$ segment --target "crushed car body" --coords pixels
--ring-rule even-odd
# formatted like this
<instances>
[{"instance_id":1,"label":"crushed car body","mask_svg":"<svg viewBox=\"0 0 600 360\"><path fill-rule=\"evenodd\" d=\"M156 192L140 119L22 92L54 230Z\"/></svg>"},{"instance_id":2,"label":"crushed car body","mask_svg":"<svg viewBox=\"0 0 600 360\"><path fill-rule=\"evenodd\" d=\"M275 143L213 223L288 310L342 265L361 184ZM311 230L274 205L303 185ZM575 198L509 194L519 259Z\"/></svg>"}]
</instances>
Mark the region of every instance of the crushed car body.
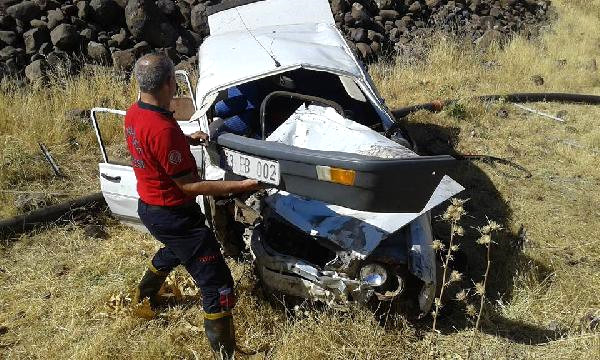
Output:
<instances>
[{"instance_id":1,"label":"crushed car body","mask_svg":"<svg viewBox=\"0 0 600 360\"><path fill-rule=\"evenodd\" d=\"M430 210L464 189L444 173L455 164L450 156L421 157L411 149L410 142L394 129L395 120L377 92L372 81L336 27L327 0L265 0L237 2L237 6L218 5L207 11L210 34L199 48L199 77L195 96L190 94L188 103L195 111L190 120L178 119L183 131L188 134L199 129L212 135L209 146L192 148L200 172L208 180L233 179L241 176L253 178L269 185L269 189L244 197L221 199L199 196L198 200L218 239L225 247L231 243L245 243L253 256L258 276L265 287L290 295L330 303L353 301L364 303L371 299L394 300L404 296L413 299L422 314L428 313L435 295L437 279ZM94 109L92 118L103 155L100 167L102 190L113 213L126 221L135 222L137 198L132 167L113 163L106 155L96 115L104 109Z\"/></svg>"}]
</instances>

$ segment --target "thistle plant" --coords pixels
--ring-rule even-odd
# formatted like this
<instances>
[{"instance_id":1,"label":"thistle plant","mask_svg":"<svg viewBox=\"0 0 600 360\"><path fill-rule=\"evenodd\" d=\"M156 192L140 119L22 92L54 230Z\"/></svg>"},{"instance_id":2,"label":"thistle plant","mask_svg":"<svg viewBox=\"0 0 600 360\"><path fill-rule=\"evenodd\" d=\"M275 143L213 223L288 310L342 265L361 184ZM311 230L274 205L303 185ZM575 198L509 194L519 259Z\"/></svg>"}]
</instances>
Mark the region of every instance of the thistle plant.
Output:
<instances>
[{"instance_id":1,"label":"thistle plant","mask_svg":"<svg viewBox=\"0 0 600 360\"><path fill-rule=\"evenodd\" d=\"M460 249L456 239L464 235L464 231L463 227L459 225L461 219L466 213L463 207L466 200L452 199L451 204L442 216L443 220L450 224L450 240L448 246L436 239L433 243L434 250L444 253L442 266L443 270L440 294L434 301L434 309L432 313L433 319L433 332L437 333L436 324L441 309L444 305L442 301L444 292L450 284L462 280L462 274L455 270L449 272L449 264L454 258L453 254Z\"/></svg>"},{"instance_id":2,"label":"thistle plant","mask_svg":"<svg viewBox=\"0 0 600 360\"><path fill-rule=\"evenodd\" d=\"M480 236L477 242L478 244L486 247L486 253L487 261L486 268L483 279L483 282L479 282L475 283L474 288L475 294L480 297L479 309L477 311L474 305L468 303L466 311L468 315L472 317L476 317L476 321L467 354L467 359L470 359L471 354L480 324L482 314L486 296L486 291L487 281L491 264L491 250L493 242L492 238L492 234L502 229L501 226L495 222L488 220L488 224L478 229ZM465 295L465 300L466 298L468 295Z\"/></svg>"}]
</instances>

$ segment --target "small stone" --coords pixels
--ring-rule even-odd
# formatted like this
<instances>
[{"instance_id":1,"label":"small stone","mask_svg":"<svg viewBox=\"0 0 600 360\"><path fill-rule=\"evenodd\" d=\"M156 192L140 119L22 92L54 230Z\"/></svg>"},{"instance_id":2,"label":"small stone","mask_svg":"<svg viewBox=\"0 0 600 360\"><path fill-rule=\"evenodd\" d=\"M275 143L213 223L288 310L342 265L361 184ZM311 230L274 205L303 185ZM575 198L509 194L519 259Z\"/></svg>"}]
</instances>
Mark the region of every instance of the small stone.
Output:
<instances>
[{"instance_id":1,"label":"small stone","mask_svg":"<svg viewBox=\"0 0 600 360\"><path fill-rule=\"evenodd\" d=\"M346 12L349 8L349 4L347 0L332 0L331 3L331 7L332 11L334 14L338 13L342 13Z\"/></svg>"},{"instance_id":2,"label":"small stone","mask_svg":"<svg viewBox=\"0 0 600 360\"><path fill-rule=\"evenodd\" d=\"M31 1L23 1L19 3L11 6L6 9L6 13L11 16L15 19L28 23L33 19L37 18L40 14L41 11L38 5Z\"/></svg>"},{"instance_id":3,"label":"small stone","mask_svg":"<svg viewBox=\"0 0 600 360\"><path fill-rule=\"evenodd\" d=\"M51 43L47 42L47 43L42 44L39 49L39 53L43 55L46 55L53 51L53 46Z\"/></svg>"},{"instance_id":4,"label":"small stone","mask_svg":"<svg viewBox=\"0 0 600 360\"><path fill-rule=\"evenodd\" d=\"M69 4L62 6L61 9L66 16L69 17L73 16L77 16L78 10L78 9L75 5Z\"/></svg>"},{"instance_id":5,"label":"small stone","mask_svg":"<svg viewBox=\"0 0 600 360\"><path fill-rule=\"evenodd\" d=\"M107 48L103 44L92 41L90 41L87 46L87 50L88 56L97 62L102 63L109 63L111 59L111 55Z\"/></svg>"},{"instance_id":6,"label":"small stone","mask_svg":"<svg viewBox=\"0 0 600 360\"><path fill-rule=\"evenodd\" d=\"M7 46L1 49L0 52L0 60L5 61L12 58L17 54L17 49L12 46Z\"/></svg>"},{"instance_id":7,"label":"small stone","mask_svg":"<svg viewBox=\"0 0 600 360\"><path fill-rule=\"evenodd\" d=\"M591 59L585 64L585 69L589 71L595 72L598 71L598 67L597 62L595 58Z\"/></svg>"},{"instance_id":8,"label":"small stone","mask_svg":"<svg viewBox=\"0 0 600 360\"><path fill-rule=\"evenodd\" d=\"M207 7L203 4L198 4L192 8L190 18L192 29L199 34L203 34L207 33L207 28L208 22L206 13Z\"/></svg>"},{"instance_id":9,"label":"small stone","mask_svg":"<svg viewBox=\"0 0 600 360\"><path fill-rule=\"evenodd\" d=\"M389 9L393 9L394 6L396 1L394 0L375 0L376 6L377 4L378 9L383 10Z\"/></svg>"},{"instance_id":10,"label":"small stone","mask_svg":"<svg viewBox=\"0 0 600 360\"><path fill-rule=\"evenodd\" d=\"M399 18L400 15L398 11L394 10L382 10L379 12L379 16L381 16L382 20L387 21L394 21Z\"/></svg>"},{"instance_id":11,"label":"small stone","mask_svg":"<svg viewBox=\"0 0 600 360\"><path fill-rule=\"evenodd\" d=\"M119 50L112 53L112 58L114 67L118 70L124 71L123 70L127 71L131 69L134 65L136 60L135 54L132 48L127 50Z\"/></svg>"},{"instance_id":12,"label":"small stone","mask_svg":"<svg viewBox=\"0 0 600 360\"><path fill-rule=\"evenodd\" d=\"M30 82L34 83L43 81L45 79L47 64L45 60L40 59L34 61L30 64L26 66L25 71L25 75Z\"/></svg>"},{"instance_id":13,"label":"small stone","mask_svg":"<svg viewBox=\"0 0 600 360\"><path fill-rule=\"evenodd\" d=\"M65 17L62 11L60 10L51 10L49 11L48 12L48 27L49 29L53 29L64 21Z\"/></svg>"},{"instance_id":14,"label":"small stone","mask_svg":"<svg viewBox=\"0 0 600 360\"><path fill-rule=\"evenodd\" d=\"M363 59L366 59L372 55L372 51L371 47L368 44L360 42L356 44L357 49L360 55Z\"/></svg>"},{"instance_id":15,"label":"small stone","mask_svg":"<svg viewBox=\"0 0 600 360\"><path fill-rule=\"evenodd\" d=\"M88 41L96 40L96 35L94 30L90 28L85 28L87 29L83 29L80 33L80 36Z\"/></svg>"},{"instance_id":16,"label":"small stone","mask_svg":"<svg viewBox=\"0 0 600 360\"><path fill-rule=\"evenodd\" d=\"M417 1L415 1L409 6L408 11L412 13L418 13L421 9L421 4Z\"/></svg>"},{"instance_id":17,"label":"small stone","mask_svg":"<svg viewBox=\"0 0 600 360\"><path fill-rule=\"evenodd\" d=\"M79 34L74 26L69 24L61 24L52 30L51 35L50 33L52 43L58 48L62 50L74 50L79 44Z\"/></svg>"},{"instance_id":18,"label":"small stone","mask_svg":"<svg viewBox=\"0 0 600 360\"><path fill-rule=\"evenodd\" d=\"M121 48L121 49L126 48L129 44L129 38L128 38L126 30L122 28L119 32L111 37L112 40L116 41L116 47Z\"/></svg>"},{"instance_id":19,"label":"small stone","mask_svg":"<svg viewBox=\"0 0 600 360\"><path fill-rule=\"evenodd\" d=\"M370 19L369 15L362 4L358 3L355 2L352 6L351 13L352 18L356 21L369 21Z\"/></svg>"},{"instance_id":20,"label":"small stone","mask_svg":"<svg viewBox=\"0 0 600 360\"><path fill-rule=\"evenodd\" d=\"M48 28L48 24L42 20L34 19L30 21L30 26L33 28Z\"/></svg>"},{"instance_id":21,"label":"small stone","mask_svg":"<svg viewBox=\"0 0 600 360\"><path fill-rule=\"evenodd\" d=\"M41 45L49 41L50 37L47 28L35 28L26 32L23 36L24 41L25 45L25 49L27 54L31 54L37 52Z\"/></svg>"},{"instance_id":22,"label":"small stone","mask_svg":"<svg viewBox=\"0 0 600 360\"><path fill-rule=\"evenodd\" d=\"M540 86L544 85L545 81L543 77L540 75L535 75L531 77L531 80L535 85Z\"/></svg>"},{"instance_id":23,"label":"small stone","mask_svg":"<svg viewBox=\"0 0 600 360\"><path fill-rule=\"evenodd\" d=\"M503 108L501 109L499 109L497 113L497 116L501 118L508 118L509 114L508 110Z\"/></svg>"},{"instance_id":24,"label":"small stone","mask_svg":"<svg viewBox=\"0 0 600 360\"><path fill-rule=\"evenodd\" d=\"M1 325L0 326L0 335L3 335L9 332L7 331L9 330L7 326Z\"/></svg>"},{"instance_id":25,"label":"small stone","mask_svg":"<svg viewBox=\"0 0 600 360\"><path fill-rule=\"evenodd\" d=\"M561 119L566 120L567 118L568 112L565 110L560 110L556 113L556 117L560 118Z\"/></svg>"},{"instance_id":26,"label":"small stone","mask_svg":"<svg viewBox=\"0 0 600 360\"><path fill-rule=\"evenodd\" d=\"M99 225L90 224L84 227L84 234L88 237L96 239L106 239L108 238L108 234L103 227Z\"/></svg>"},{"instance_id":27,"label":"small stone","mask_svg":"<svg viewBox=\"0 0 600 360\"><path fill-rule=\"evenodd\" d=\"M81 19L86 20L90 18L91 18L92 9L86 1L78 1L76 7L77 5L77 16Z\"/></svg>"},{"instance_id":28,"label":"small stone","mask_svg":"<svg viewBox=\"0 0 600 360\"><path fill-rule=\"evenodd\" d=\"M425 2L428 8L431 9L438 7L441 1L442 0L426 0Z\"/></svg>"},{"instance_id":29,"label":"small stone","mask_svg":"<svg viewBox=\"0 0 600 360\"><path fill-rule=\"evenodd\" d=\"M13 46L16 45L17 39L17 35L15 32L11 31L0 31L0 43L4 44L5 45L9 45Z\"/></svg>"},{"instance_id":30,"label":"small stone","mask_svg":"<svg viewBox=\"0 0 600 360\"><path fill-rule=\"evenodd\" d=\"M134 52L136 57L139 57L149 52L151 49L150 45L146 41L142 41L140 42L135 44L133 48Z\"/></svg>"}]
</instances>

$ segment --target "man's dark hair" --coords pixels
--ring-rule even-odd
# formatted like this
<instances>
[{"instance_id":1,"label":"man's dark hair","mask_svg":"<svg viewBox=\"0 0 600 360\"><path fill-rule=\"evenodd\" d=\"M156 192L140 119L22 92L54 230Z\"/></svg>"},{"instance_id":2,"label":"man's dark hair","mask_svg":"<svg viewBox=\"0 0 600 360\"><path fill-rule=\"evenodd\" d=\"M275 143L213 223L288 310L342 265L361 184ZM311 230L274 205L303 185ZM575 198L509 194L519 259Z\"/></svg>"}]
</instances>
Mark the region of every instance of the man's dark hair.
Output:
<instances>
[{"instance_id":1,"label":"man's dark hair","mask_svg":"<svg viewBox=\"0 0 600 360\"><path fill-rule=\"evenodd\" d=\"M149 54L138 59L135 65L134 72L136 78L141 92L150 93L155 93L173 74L174 70L174 66L171 60L166 55L158 53L159 54Z\"/></svg>"}]
</instances>

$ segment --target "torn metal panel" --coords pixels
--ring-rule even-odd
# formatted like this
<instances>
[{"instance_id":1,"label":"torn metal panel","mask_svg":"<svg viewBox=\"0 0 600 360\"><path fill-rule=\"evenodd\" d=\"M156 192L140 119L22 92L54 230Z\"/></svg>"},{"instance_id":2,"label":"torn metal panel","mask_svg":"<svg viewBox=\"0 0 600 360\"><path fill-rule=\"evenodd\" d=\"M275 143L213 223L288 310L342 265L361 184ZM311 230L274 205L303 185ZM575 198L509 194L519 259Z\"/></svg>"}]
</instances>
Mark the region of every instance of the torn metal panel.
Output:
<instances>
[{"instance_id":1,"label":"torn metal panel","mask_svg":"<svg viewBox=\"0 0 600 360\"><path fill-rule=\"evenodd\" d=\"M276 129L266 140L311 150L321 150L342 152L384 158L414 158L419 156L411 150L391 140L367 127L356 122L345 118L332 108L314 105L307 106L300 106L291 117Z\"/></svg>"}]
</instances>

